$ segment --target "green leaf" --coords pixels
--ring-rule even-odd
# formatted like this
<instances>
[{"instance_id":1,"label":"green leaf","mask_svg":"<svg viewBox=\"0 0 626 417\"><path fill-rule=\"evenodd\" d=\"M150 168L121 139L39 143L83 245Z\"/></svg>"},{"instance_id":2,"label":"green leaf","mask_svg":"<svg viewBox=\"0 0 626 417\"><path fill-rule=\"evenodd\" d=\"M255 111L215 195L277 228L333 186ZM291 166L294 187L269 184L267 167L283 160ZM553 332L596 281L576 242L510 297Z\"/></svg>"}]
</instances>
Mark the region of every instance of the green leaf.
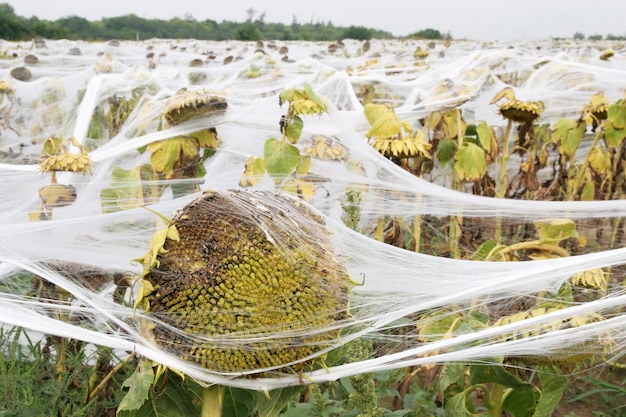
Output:
<instances>
[{"instance_id":1,"label":"green leaf","mask_svg":"<svg viewBox=\"0 0 626 417\"><path fill-rule=\"evenodd\" d=\"M460 323L461 314L456 314L446 310L441 310L425 317L425 319L417 322L417 326L419 329L420 338L423 340L428 342L442 339L452 332L457 329Z\"/></svg>"},{"instance_id":2,"label":"green leaf","mask_svg":"<svg viewBox=\"0 0 626 417\"><path fill-rule=\"evenodd\" d=\"M505 396L502 406L503 411L510 413L515 417L531 417L535 409L535 406L540 396L540 392L537 388L533 386L533 389L526 389L522 390L514 389L508 392Z\"/></svg>"},{"instance_id":3,"label":"green leaf","mask_svg":"<svg viewBox=\"0 0 626 417\"><path fill-rule=\"evenodd\" d=\"M491 152L492 138L492 134L493 132L484 120L476 128L476 132L481 146L487 153Z\"/></svg>"},{"instance_id":4,"label":"green leaf","mask_svg":"<svg viewBox=\"0 0 626 417\"><path fill-rule=\"evenodd\" d=\"M535 224L539 238L540 243L556 243L569 238L578 237L578 234L576 230L576 225L572 220L555 218L553 219L545 219L536 221Z\"/></svg>"},{"instance_id":5,"label":"green leaf","mask_svg":"<svg viewBox=\"0 0 626 417\"><path fill-rule=\"evenodd\" d=\"M443 365L441 371L439 375L439 390L443 392L447 390L451 387L456 385L463 384L465 372L467 368L467 365L460 363L450 363Z\"/></svg>"},{"instance_id":6,"label":"green leaf","mask_svg":"<svg viewBox=\"0 0 626 417\"><path fill-rule=\"evenodd\" d=\"M473 181L481 179L486 174L487 170L485 155L483 149L473 143L465 142L462 147L458 149L454 157L455 161L454 167L459 176L462 181Z\"/></svg>"},{"instance_id":7,"label":"green leaf","mask_svg":"<svg viewBox=\"0 0 626 417\"><path fill-rule=\"evenodd\" d=\"M445 416L464 417L476 417L475 410L471 402L468 397L468 393L466 390L451 397L445 401Z\"/></svg>"},{"instance_id":8,"label":"green leaf","mask_svg":"<svg viewBox=\"0 0 626 417\"><path fill-rule=\"evenodd\" d=\"M447 138L440 141L437 148L436 157L440 164L444 166L452 161L453 156L456 151L457 147L457 141Z\"/></svg>"},{"instance_id":9,"label":"green leaf","mask_svg":"<svg viewBox=\"0 0 626 417\"><path fill-rule=\"evenodd\" d=\"M141 360L138 365L134 373L127 379L123 383L123 387L127 387L129 388L128 392L121 401L117 411L119 416L119 411L130 410L137 410L148 400L150 392L154 379L154 372L151 363L146 360Z\"/></svg>"},{"instance_id":10,"label":"green leaf","mask_svg":"<svg viewBox=\"0 0 626 417\"><path fill-rule=\"evenodd\" d=\"M252 391L242 389L226 387L225 389L223 406L222 411L222 416L235 417L247 417L254 411L254 402L255 398Z\"/></svg>"},{"instance_id":11,"label":"green leaf","mask_svg":"<svg viewBox=\"0 0 626 417\"><path fill-rule=\"evenodd\" d=\"M586 127L585 123L583 121L560 118L554 125L552 131L552 141L555 143L560 145L559 150L560 153L569 157L573 156L577 149L583 137Z\"/></svg>"},{"instance_id":12,"label":"green leaf","mask_svg":"<svg viewBox=\"0 0 626 417\"><path fill-rule=\"evenodd\" d=\"M626 128L626 103L622 100L620 100L610 106L609 107L607 113L607 120L617 128L621 129Z\"/></svg>"},{"instance_id":13,"label":"green leaf","mask_svg":"<svg viewBox=\"0 0 626 417\"><path fill-rule=\"evenodd\" d=\"M142 184L142 180L152 180L155 174L150 165L146 164L130 170L125 170L115 166L112 171L111 187L101 190L101 204L104 213L108 213L140 207L150 203L156 201L161 194L164 187L159 185L154 185L148 188Z\"/></svg>"},{"instance_id":14,"label":"green leaf","mask_svg":"<svg viewBox=\"0 0 626 417\"><path fill-rule=\"evenodd\" d=\"M615 148L619 146L626 137L626 128L619 128L609 121L605 121L604 125L604 134L605 144L610 148Z\"/></svg>"},{"instance_id":15,"label":"green leaf","mask_svg":"<svg viewBox=\"0 0 626 417\"><path fill-rule=\"evenodd\" d=\"M293 144L297 143L301 135L304 125L302 120L299 116L295 115L288 122L287 127L285 132L289 142Z\"/></svg>"},{"instance_id":16,"label":"green leaf","mask_svg":"<svg viewBox=\"0 0 626 417\"><path fill-rule=\"evenodd\" d=\"M503 366L494 364L492 365L485 365L480 364L476 365L470 365L470 384L474 385L487 382L500 384L506 387L522 390L530 390L535 389L533 385L522 380L513 374L507 371Z\"/></svg>"},{"instance_id":17,"label":"green leaf","mask_svg":"<svg viewBox=\"0 0 626 417\"><path fill-rule=\"evenodd\" d=\"M554 411L562 398L563 393L568 384L568 378L562 374L557 368L549 366L543 366L538 369L539 377L542 389L540 398L535 408L535 411L532 417L548 417L552 416Z\"/></svg>"},{"instance_id":18,"label":"green leaf","mask_svg":"<svg viewBox=\"0 0 626 417\"><path fill-rule=\"evenodd\" d=\"M265 142L264 151L264 157L266 170L269 175L278 183L284 178L288 176L296 167L300 161L300 152L295 146L280 140L274 138L270 138Z\"/></svg>"},{"instance_id":19,"label":"green leaf","mask_svg":"<svg viewBox=\"0 0 626 417\"><path fill-rule=\"evenodd\" d=\"M498 245L497 241L493 240L487 240L481 244L477 250L471 255L471 260L479 260L483 261L487 259L492 252Z\"/></svg>"},{"instance_id":20,"label":"green leaf","mask_svg":"<svg viewBox=\"0 0 626 417\"><path fill-rule=\"evenodd\" d=\"M172 372L169 373L165 387L154 387L161 394L153 396L138 409L134 410L119 410L116 417L181 417L200 416L201 392L201 387L197 384L188 380L183 381L179 376Z\"/></svg>"},{"instance_id":21,"label":"green leaf","mask_svg":"<svg viewBox=\"0 0 626 417\"><path fill-rule=\"evenodd\" d=\"M256 393L256 406L259 417L277 417L279 414L292 399L296 395L302 392L302 387L297 386L293 387L289 387L273 390L267 393L259 392Z\"/></svg>"}]
</instances>

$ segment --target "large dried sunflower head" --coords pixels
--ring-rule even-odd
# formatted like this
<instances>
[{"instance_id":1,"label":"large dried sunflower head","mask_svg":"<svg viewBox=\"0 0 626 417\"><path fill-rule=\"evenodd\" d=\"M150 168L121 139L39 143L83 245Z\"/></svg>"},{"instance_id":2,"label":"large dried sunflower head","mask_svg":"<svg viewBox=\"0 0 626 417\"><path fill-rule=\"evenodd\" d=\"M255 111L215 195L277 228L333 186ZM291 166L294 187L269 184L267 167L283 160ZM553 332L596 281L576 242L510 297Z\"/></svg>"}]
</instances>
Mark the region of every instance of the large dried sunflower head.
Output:
<instances>
[{"instance_id":1,"label":"large dried sunflower head","mask_svg":"<svg viewBox=\"0 0 626 417\"><path fill-rule=\"evenodd\" d=\"M150 312L159 319L153 331L156 342L186 360L194 361L212 371L254 374L256 369L289 367L298 372L312 363L311 357L338 342L340 322L348 319L348 295L351 281L346 270L333 254L328 232L321 217L299 200L272 192L251 192L238 190L206 193L178 212L168 227L177 229L177 240L167 239L145 278L154 289L148 300Z\"/></svg>"},{"instance_id":2,"label":"large dried sunflower head","mask_svg":"<svg viewBox=\"0 0 626 417\"><path fill-rule=\"evenodd\" d=\"M169 100L164 113L164 116L169 126L173 126L187 121L196 118L204 116L210 113L224 111L228 106L226 100L222 97L203 89L192 91L183 88L173 95Z\"/></svg>"}]
</instances>

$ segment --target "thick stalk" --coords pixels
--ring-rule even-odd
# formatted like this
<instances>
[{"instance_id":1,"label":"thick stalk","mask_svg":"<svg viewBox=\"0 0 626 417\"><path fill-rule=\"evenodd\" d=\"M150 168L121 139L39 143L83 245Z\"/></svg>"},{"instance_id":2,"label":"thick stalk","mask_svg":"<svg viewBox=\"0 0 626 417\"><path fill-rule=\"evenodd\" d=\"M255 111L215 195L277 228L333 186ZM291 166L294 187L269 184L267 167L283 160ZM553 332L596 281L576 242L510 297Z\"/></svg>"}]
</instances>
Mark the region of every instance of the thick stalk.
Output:
<instances>
[{"instance_id":1,"label":"thick stalk","mask_svg":"<svg viewBox=\"0 0 626 417\"><path fill-rule=\"evenodd\" d=\"M504 135L502 139L500 169L500 173L497 194L496 194L498 198L502 198L506 197L508 172L508 162L510 158L509 149L509 138L512 127L512 121L508 120ZM499 215L496 219L495 241L498 243L502 243L502 219Z\"/></svg>"},{"instance_id":2,"label":"thick stalk","mask_svg":"<svg viewBox=\"0 0 626 417\"><path fill-rule=\"evenodd\" d=\"M201 413L201 417L222 417L222 410L225 388L224 386L220 385L211 385L211 386L203 388L202 404Z\"/></svg>"}]
</instances>

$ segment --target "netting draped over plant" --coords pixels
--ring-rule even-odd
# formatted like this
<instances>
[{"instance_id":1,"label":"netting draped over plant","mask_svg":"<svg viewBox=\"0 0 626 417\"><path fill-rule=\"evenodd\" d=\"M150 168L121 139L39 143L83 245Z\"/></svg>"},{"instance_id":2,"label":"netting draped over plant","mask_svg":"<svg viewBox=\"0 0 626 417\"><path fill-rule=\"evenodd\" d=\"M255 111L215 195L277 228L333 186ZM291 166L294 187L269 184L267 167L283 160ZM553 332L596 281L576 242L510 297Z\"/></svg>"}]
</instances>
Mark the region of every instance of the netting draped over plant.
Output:
<instances>
[{"instance_id":1,"label":"netting draped over plant","mask_svg":"<svg viewBox=\"0 0 626 417\"><path fill-rule=\"evenodd\" d=\"M417 41L372 42L374 52L363 52L357 43L348 41L334 52L316 43L290 43L288 54L273 45L152 40L118 46L59 41L33 51L40 57L29 79L19 80L9 74L22 63L18 58L0 60L0 322L141 354L203 381L260 389L301 384L303 371L311 381L331 380L358 373L445 361L464 361L506 357L556 361L588 355L609 359L623 353L626 322L624 280L624 142L612 142L626 127L622 114L626 57L623 52L605 60L594 44L529 44L513 48L464 42L431 45L427 55ZM492 105L493 98L506 99L518 118L529 108L535 126L514 119L518 135L499 172L490 159L478 176L480 161L464 164L464 155L481 147L489 157L507 131L506 106ZM362 336L375 342L372 358L354 362L343 356L341 347ZM581 112L592 98L606 97L609 116L585 126ZM20 55L28 44L2 43L3 56ZM596 130L605 132L606 149L596 152L592 142ZM579 129L588 136L570 150L570 135ZM532 153L527 137L539 143L548 131L553 135ZM571 194L552 192L558 183L573 189ZM515 198L540 190L546 198Z\"/></svg>"}]
</instances>

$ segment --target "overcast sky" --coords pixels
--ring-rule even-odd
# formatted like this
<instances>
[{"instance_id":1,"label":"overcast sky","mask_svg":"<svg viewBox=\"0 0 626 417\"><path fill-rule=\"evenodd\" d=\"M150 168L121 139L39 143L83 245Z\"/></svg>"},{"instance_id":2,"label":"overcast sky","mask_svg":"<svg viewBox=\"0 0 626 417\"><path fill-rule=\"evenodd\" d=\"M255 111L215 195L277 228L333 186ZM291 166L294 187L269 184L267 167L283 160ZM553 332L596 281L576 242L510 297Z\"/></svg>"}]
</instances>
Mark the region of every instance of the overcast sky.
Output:
<instances>
[{"instance_id":1,"label":"overcast sky","mask_svg":"<svg viewBox=\"0 0 626 417\"><path fill-rule=\"evenodd\" d=\"M146 18L169 19L176 16L183 17L188 13L198 20L212 19L219 22L223 20L242 21L247 17L246 10L252 7L259 13L265 12L265 22L291 23L294 18L299 22L331 22L337 26L365 26L385 30L397 36L407 35L420 29L433 28L445 33L449 31L454 38L466 38L484 40L513 40L558 37L572 37L575 32L581 32L586 35L599 34L626 35L626 0L591 1L587 0L414 0L268 0L264 1L240 0L210 1L176 0L97 0L93 1L65 0L0 0L11 5L17 14L26 17L36 16L42 19L51 20L74 15L91 20L133 14Z\"/></svg>"}]
</instances>

